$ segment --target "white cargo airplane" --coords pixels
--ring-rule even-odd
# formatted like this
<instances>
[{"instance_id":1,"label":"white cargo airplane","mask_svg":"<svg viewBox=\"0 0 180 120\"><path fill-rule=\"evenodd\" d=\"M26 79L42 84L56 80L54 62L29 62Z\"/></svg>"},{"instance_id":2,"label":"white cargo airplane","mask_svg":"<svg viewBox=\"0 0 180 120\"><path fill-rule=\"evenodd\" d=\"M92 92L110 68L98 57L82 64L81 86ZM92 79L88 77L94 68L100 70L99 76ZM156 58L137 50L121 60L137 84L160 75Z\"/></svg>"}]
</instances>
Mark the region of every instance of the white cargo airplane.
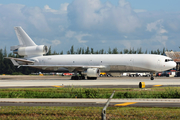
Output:
<instances>
[{"instance_id":1,"label":"white cargo airplane","mask_svg":"<svg viewBox=\"0 0 180 120\"><path fill-rule=\"evenodd\" d=\"M20 45L14 46L11 47L11 51L14 53L25 57L23 58L13 58L9 57L8 59L10 59L14 65L19 67L21 66L25 66L32 67L44 70L54 71L67 72L74 72L76 76L72 76L71 79L85 79L85 76L87 76L87 79L96 79L99 75L100 71L109 73L118 72L150 72L151 74L151 78L149 79L154 80L152 73L168 70L173 68L177 65L176 64L171 58L164 56L160 55L146 54L83 54L77 55L79 54L71 55L47 55L49 56L44 55L48 52L48 47L44 45L36 45L33 41L26 33L21 27L15 27L15 31L17 35ZM81 74L79 75L81 76L77 76L77 73Z\"/></svg>"}]
</instances>

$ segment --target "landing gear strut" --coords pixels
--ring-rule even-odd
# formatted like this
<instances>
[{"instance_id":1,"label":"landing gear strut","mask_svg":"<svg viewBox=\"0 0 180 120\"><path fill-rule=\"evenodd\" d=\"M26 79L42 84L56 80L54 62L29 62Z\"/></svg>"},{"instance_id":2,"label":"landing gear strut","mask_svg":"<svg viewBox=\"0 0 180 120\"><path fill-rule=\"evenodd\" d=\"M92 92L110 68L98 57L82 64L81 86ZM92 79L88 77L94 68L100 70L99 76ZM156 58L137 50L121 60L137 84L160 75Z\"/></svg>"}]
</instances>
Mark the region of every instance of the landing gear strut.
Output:
<instances>
[{"instance_id":1,"label":"landing gear strut","mask_svg":"<svg viewBox=\"0 0 180 120\"><path fill-rule=\"evenodd\" d=\"M150 79L153 80L154 80L153 72L152 74L151 72Z\"/></svg>"}]
</instances>

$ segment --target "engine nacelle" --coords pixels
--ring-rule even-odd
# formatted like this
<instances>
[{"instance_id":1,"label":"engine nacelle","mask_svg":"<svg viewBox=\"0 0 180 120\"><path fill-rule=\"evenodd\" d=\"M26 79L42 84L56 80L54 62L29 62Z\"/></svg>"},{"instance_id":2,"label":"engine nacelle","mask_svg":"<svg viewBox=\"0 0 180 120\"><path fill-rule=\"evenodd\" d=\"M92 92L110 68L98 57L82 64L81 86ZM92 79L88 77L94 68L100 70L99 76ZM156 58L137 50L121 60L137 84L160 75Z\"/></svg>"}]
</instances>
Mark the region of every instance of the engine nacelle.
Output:
<instances>
[{"instance_id":1,"label":"engine nacelle","mask_svg":"<svg viewBox=\"0 0 180 120\"><path fill-rule=\"evenodd\" d=\"M21 56L41 56L47 53L48 51L48 47L44 45L37 45L39 46L34 46L20 47L13 51L14 54L17 54Z\"/></svg>"},{"instance_id":2,"label":"engine nacelle","mask_svg":"<svg viewBox=\"0 0 180 120\"><path fill-rule=\"evenodd\" d=\"M88 77L99 77L100 71L98 68L88 68L86 71L82 72L82 74L87 76Z\"/></svg>"}]
</instances>

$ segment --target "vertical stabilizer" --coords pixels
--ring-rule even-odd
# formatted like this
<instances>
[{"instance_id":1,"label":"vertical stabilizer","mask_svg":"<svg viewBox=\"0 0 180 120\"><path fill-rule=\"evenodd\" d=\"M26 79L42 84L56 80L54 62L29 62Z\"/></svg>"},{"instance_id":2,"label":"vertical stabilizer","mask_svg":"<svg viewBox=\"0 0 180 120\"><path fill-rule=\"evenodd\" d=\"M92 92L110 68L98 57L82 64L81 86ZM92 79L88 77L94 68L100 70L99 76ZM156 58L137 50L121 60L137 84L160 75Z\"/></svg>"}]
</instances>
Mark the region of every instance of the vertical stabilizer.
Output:
<instances>
[{"instance_id":1,"label":"vertical stabilizer","mask_svg":"<svg viewBox=\"0 0 180 120\"><path fill-rule=\"evenodd\" d=\"M20 46L36 46L36 45L33 41L24 30L20 27L14 27L16 34L20 44Z\"/></svg>"}]
</instances>

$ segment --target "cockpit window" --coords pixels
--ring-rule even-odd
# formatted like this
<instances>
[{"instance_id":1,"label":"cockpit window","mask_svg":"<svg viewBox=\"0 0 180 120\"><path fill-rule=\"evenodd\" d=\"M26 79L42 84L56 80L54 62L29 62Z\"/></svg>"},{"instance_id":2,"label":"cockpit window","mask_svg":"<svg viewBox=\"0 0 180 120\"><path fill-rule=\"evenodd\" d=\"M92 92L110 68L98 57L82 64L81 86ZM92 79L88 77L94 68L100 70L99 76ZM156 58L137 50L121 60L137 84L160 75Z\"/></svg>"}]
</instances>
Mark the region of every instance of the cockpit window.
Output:
<instances>
[{"instance_id":1,"label":"cockpit window","mask_svg":"<svg viewBox=\"0 0 180 120\"><path fill-rule=\"evenodd\" d=\"M165 62L174 61L171 59L165 59Z\"/></svg>"}]
</instances>

